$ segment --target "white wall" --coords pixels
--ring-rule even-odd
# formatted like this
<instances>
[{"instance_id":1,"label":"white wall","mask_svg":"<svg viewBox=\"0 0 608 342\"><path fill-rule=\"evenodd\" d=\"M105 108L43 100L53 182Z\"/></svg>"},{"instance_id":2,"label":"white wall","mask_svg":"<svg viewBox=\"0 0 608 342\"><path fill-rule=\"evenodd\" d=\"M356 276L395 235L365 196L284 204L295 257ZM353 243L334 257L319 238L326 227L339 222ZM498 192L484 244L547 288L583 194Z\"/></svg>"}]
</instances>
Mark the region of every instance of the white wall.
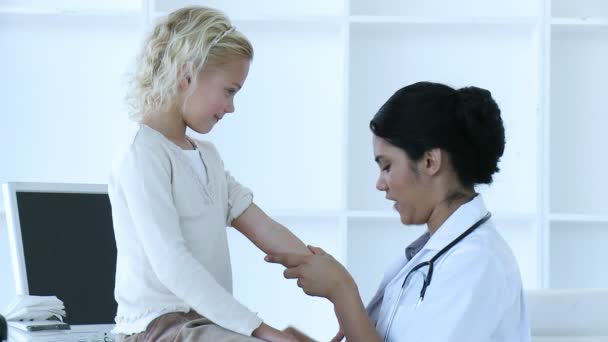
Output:
<instances>
[{"instance_id":1,"label":"white wall","mask_svg":"<svg viewBox=\"0 0 608 342\"><path fill-rule=\"evenodd\" d=\"M0 85L3 107L0 129L0 153L2 160L0 171L0 180L8 181L79 182L97 183L106 181L112 155L117 141L125 130L127 121L121 99L124 95L123 74L134 53L134 46L139 42L139 34L129 25L119 25L115 23L98 24L95 29L81 30L79 24L59 18L40 20L33 17L18 23L7 18L0 23L0 48L3 52L0 70L3 80Z\"/></svg>"}]
</instances>

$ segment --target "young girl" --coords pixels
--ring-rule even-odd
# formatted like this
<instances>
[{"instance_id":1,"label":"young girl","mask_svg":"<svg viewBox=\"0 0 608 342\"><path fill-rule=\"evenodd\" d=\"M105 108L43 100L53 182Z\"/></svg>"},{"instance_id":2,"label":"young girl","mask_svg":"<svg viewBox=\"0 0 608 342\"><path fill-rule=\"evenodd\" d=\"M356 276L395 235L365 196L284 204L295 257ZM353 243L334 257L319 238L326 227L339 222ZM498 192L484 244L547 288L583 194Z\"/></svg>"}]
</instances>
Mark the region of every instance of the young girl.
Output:
<instances>
[{"instance_id":1,"label":"young girl","mask_svg":"<svg viewBox=\"0 0 608 342\"><path fill-rule=\"evenodd\" d=\"M234 112L234 96L243 87L253 55L251 43L232 26L227 17L213 8L189 7L175 11L157 25L146 41L140 56L132 87L133 112L139 122L139 126L123 156L113 170L109 184L109 189L118 254L115 295L118 305L115 331L121 341L260 341L254 337L269 341L292 341L291 337L267 325L232 296L231 268L227 240L226 226L233 226L266 253L310 253L304 244L287 229L270 218L252 202L252 192L240 184L225 170L218 152L211 143L192 139L185 134L187 126L198 133L207 133L228 113Z\"/></svg>"}]
</instances>

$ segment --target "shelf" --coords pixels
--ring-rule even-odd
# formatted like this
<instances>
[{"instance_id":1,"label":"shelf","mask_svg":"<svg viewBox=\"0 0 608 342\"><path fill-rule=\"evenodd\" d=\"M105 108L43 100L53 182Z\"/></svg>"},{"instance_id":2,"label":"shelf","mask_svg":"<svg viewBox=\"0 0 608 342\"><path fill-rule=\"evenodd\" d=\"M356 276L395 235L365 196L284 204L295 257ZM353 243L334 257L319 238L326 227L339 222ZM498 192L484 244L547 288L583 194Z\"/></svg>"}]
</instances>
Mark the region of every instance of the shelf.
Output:
<instances>
[{"instance_id":1,"label":"shelf","mask_svg":"<svg viewBox=\"0 0 608 342\"><path fill-rule=\"evenodd\" d=\"M245 33L250 30L260 31L264 31L272 33L281 32L304 32L308 33L332 31L337 31L346 26L346 19L337 17L236 17L231 19L232 23L241 31Z\"/></svg>"},{"instance_id":2,"label":"shelf","mask_svg":"<svg viewBox=\"0 0 608 342\"><path fill-rule=\"evenodd\" d=\"M551 21L551 25L555 31L568 31L591 30L608 30L608 18L553 18Z\"/></svg>"},{"instance_id":3,"label":"shelf","mask_svg":"<svg viewBox=\"0 0 608 342\"><path fill-rule=\"evenodd\" d=\"M495 1L491 2L480 0L469 0L457 1L431 0L424 1L408 0L377 0L373 1L365 0L350 0L350 6L351 14L360 15L402 15L425 16L458 17L462 17L473 16L477 17L496 16L526 16L536 15L539 6L537 2L524 0L508 1Z\"/></svg>"},{"instance_id":4,"label":"shelf","mask_svg":"<svg viewBox=\"0 0 608 342\"><path fill-rule=\"evenodd\" d=\"M0 7L0 25L4 26L8 24L29 25L34 22L38 25L50 23L58 23L62 24L66 23L101 24L104 26L108 26L116 24L131 25L135 26L144 23L144 17L142 12L127 10L122 11L118 10L105 11L97 10L71 10L49 9L30 9L4 8Z\"/></svg>"},{"instance_id":5,"label":"shelf","mask_svg":"<svg viewBox=\"0 0 608 342\"><path fill-rule=\"evenodd\" d=\"M136 11L141 10L144 0L88 0L84 1L74 0L55 0L51 1L45 0L2 0L2 4L0 4L0 11L16 11L25 12L51 10L84 11L94 11L98 10L107 11Z\"/></svg>"},{"instance_id":6,"label":"shelf","mask_svg":"<svg viewBox=\"0 0 608 342\"><path fill-rule=\"evenodd\" d=\"M496 221L503 222L509 222L514 223L521 222L530 223L535 222L538 218L538 214L522 213L508 213L492 212L492 219Z\"/></svg>"},{"instance_id":7,"label":"shelf","mask_svg":"<svg viewBox=\"0 0 608 342\"><path fill-rule=\"evenodd\" d=\"M256 31L260 32L264 31L273 33L286 32L317 32L338 31L347 25L347 17L329 16L253 16L230 16L231 21L236 28L247 35L248 31ZM152 21L155 22L168 13L157 12L152 15Z\"/></svg>"},{"instance_id":8,"label":"shelf","mask_svg":"<svg viewBox=\"0 0 608 342\"><path fill-rule=\"evenodd\" d=\"M295 210L271 210L265 211L269 216L279 218L295 218L314 219L347 217L349 219L360 220L382 220L397 221L400 219L399 215L396 211L382 210L352 210L348 211L336 210L313 210L309 209ZM528 223L533 222L537 219L537 215L533 214L515 213L492 213L492 219L496 221L516 223L519 222ZM595 222L596 220L589 222Z\"/></svg>"},{"instance_id":9,"label":"shelf","mask_svg":"<svg viewBox=\"0 0 608 342\"><path fill-rule=\"evenodd\" d=\"M219 9L228 15L231 19L244 16L291 16L295 15L314 16L334 16L344 14L344 2L341 0L313 0L298 2L279 0L264 0L263 2L251 1L217 0L150 0L155 10L161 13L167 13L184 6L195 5L207 6Z\"/></svg>"},{"instance_id":10,"label":"shelf","mask_svg":"<svg viewBox=\"0 0 608 342\"><path fill-rule=\"evenodd\" d=\"M260 23L283 24L291 25L296 24L341 24L345 22L345 18L336 16L299 16L295 17L287 16L252 16L248 17L234 17L230 19L236 23Z\"/></svg>"},{"instance_id":11,"label":"shelf","mask_svg":"<svg viewBox=\"0 0 608 342\"><path fill-rule=\"evenodd\" d=\"M273 16L269 15L263 16L250 15L248 16L230 16L231 21L237 26L240 24L264 24L287 25L291 26L294 25L308 25L312 24L333 25L342 24L346 22L346 18L342 16L313 16L315 15L307 16ZM169 12L155 12L152 16L152 18L157 19L166 16Z\"/></svg>"},{"instance_id":12,"label":"shelf","mask_svg":"<svg viewBox=\"0 0 608 342\"><path fill-rule=\"evenodd\" d=\"M361 218L365 219L369 218L372 219L376 218L383 219L399 219L399 215L396 211L382 210L372 210L368 211L360 210L356 210L354 211L348 211L346 215L350 218Z\"/></svg>"},{"instance_id":13,"label":"shelf","mask_svg":"<svg viewBox=\"0 0 608 342\"><path fill-rule=\"evenodd\" d=\"M608 215L595 215L573 214L550 214L549 219L553 222L569 222L590 223L608 223Z\"/></svg>"},{"instance_id":14,"label":"shelf","mask_svg":"<svg viewBox=\"0 0 608 342\"><path fill-rule=\"evenodd\" d=\"M362 211L356 210L354 211L348 211L347 214L348 218L361 219L399 219L399 215L396 211L382 210L378 210ZM506 222L531 222L537 219L537 214L511 213L492 213L492 219L497 221Z\"/></svg>"},{"instance_id":15,"label":"shelf","mask_svg":"<svg viewBox=\"0 0 608 342\"><path fill-rule=\"evenodd\" d=\"M570 18L565 17L561 18L551 18L551 24L555 26L608 26L608 18L595 18L591 17L575 18Z\"/></svg>"},{"instance_id":16,"label":"shelf","mask_svg":"<svg viewBox=\"0 0 608 342\"><path fill-rule=\"evenodd\" d=\"M77 9L75 10L59 9L30 8L0 7L0 15L4 17L16 16L19 17L85 17L89 18L92 17L100 17L105 18L110 17L118 17L139 18L144 14L140 11L134 10L95 10Z\"/></svg>"},{"instance_id":17,"label":"shelf","mask_svg":"<svg viewBox=\"0 0 608 342\"><path fill-rule=\"evenodd\" d=\"M280 219L284 218L291 219L304 219L308 220L313 219L321 219L330 218L332 219L341 217L342 213L341 211L333 210L317 210L303 209L301 210L270 210L266 211L267 215L271 217Z\"/></svg>"},{"instance_id":18,"label":"shelf","mask_svg":"<svg viewBox=\"0 0 608 342\"><path fill-rule=\"evenodd\" d=\"M348 17L350 22L356 24L412 24L467 25L532 25L536 23L537 19L533 17L424 17L402 16L379 16L356 15Z\"/></svg>"}]
</instances>

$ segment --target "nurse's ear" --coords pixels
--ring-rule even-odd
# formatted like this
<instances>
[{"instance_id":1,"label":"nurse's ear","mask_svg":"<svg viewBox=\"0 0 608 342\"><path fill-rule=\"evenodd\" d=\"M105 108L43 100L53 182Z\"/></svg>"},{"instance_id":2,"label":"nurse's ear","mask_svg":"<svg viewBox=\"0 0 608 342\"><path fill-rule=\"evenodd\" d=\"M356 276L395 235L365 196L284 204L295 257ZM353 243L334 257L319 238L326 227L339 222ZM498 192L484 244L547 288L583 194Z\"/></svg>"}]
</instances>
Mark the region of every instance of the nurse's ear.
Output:
<instances>
[{"instance_id":1,"label":"nurse's ear","mask_svg":"<svg viewBox=\"0 0 608 342\"><path fill-rule=\"evenodd\" d=\"M419 163L419 171L420 171L429 176L433 176L437 174L441 170L443 162L445 157L447 157L441 149L437 148L433 148L425 152L422 158Z\"/></svg>"}]
</instances>

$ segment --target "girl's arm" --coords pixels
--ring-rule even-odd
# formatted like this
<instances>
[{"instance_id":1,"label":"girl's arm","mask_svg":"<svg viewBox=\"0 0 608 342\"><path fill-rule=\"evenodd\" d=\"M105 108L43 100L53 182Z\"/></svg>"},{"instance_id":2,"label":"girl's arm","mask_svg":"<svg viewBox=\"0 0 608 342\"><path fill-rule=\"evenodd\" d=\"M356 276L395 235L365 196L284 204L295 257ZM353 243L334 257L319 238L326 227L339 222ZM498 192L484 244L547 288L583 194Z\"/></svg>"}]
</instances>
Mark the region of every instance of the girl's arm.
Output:
<instances>
[{"instance_id":1,"label":"girl's arm","mask_svg":"<svg viewBox=\"0 0 608 342\"><path fill-rule=\"evenodd\" d=\"M306 245L288 229L265 214L255 203L252 203L242 214L232 221L232 226L244 235L260 249L267 254L287 253L306 254L312 254Z\"/></svg>"},{"instance_id":2,"label":"girl's arm","mask_svg":"<svg viewBox=\"0 0 608 342\"><path fill-rule=\"evenodd\" d=\"M272 219L263 212L255 203L251 203L251 205L240 215L232 221L232 226L244 235L260 249L266 253L283 253L290 252L304 254L310 254L310 252L303 242L292 233L285 227ZM262 339L266 341L277 342L298 341L294 337L286 333L280 331L263 323L260 327L253 332L252 336Z\"/></svg>"}]
</instances>

